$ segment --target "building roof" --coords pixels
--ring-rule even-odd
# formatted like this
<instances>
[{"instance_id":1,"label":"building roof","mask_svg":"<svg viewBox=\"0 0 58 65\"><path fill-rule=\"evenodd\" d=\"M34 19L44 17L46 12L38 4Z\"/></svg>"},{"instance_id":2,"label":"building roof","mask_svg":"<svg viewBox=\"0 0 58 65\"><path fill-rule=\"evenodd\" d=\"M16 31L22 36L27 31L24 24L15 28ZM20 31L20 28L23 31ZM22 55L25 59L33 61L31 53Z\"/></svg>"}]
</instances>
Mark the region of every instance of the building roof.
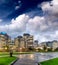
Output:
<instances>
[{"instance_id":1,"label":"building roof","mask_svg":"<svg viewBox=\"0 0 58 65\"><path fill-rule=\"evenodd\" d=\"M36 42L38 42L38 40L33 41Z\"/></svg>"},{"instance_id":2,"label":"building roof","mask_svg":"<svg viewBox=\"0 0 58 65\"><path fill-rule=\"evenodd\" d=\"M30 36L30 34L26 33L24 33L23 36Z\"/></svg>"},{"instance_id":3,"label":"building roof","mask_svg":"<svg viewBox=\"0 0 58 65\"><path fill-rule=\"evenodd\" d=\"M22 36L18 36L18 38L22 38Z\"/></svg>"},{"instance_id":4,"label":"building roof","mask_svg":"<svg viewBox=\"0 0 58 65\"><path fill-rule=\"evenodd\" d=\"M0 32L1 35L6 35L8 33L4 32Z\"/></svg>"}]
</instances>

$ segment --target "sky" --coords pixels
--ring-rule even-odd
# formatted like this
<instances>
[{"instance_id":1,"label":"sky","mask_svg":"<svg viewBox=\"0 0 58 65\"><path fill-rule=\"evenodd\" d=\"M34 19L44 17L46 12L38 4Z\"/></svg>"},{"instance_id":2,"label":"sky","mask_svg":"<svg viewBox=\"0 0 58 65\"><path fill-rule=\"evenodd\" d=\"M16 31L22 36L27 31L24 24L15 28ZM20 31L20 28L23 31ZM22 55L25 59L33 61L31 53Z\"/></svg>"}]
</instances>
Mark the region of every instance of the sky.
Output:
<instances>
[{"instance_id":1,"label":"sky","mask_svg":"<svg viewBox=\"0 0 58 65\"><path fill-rule=\"evenodd\" d=\"M20 35L23 35L23 33L28 33L32 35L34 35L34 39L39 41L40 42L50 41L54 40L58 40L58 0L0 0L0 32L5 32L11 36L11 38L14 38Z\"/></svg>"}]
</instances>

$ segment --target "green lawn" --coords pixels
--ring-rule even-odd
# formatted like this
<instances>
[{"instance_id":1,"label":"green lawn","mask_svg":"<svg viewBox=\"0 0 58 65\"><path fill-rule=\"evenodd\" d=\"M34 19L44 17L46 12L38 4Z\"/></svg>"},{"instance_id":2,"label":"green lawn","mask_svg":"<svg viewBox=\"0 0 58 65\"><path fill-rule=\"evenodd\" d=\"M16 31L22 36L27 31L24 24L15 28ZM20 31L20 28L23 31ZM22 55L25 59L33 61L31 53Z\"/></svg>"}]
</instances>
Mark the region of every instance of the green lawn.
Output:
<instances>
[{"instance_id":1,"label":"green lawn","mask_svg":"<svg viewBox=\"0 0 58 65\"><path fill-rule=\"evenodd\" d=\"M0 52L0 56L6 55L10 55L9 54L8 52Z\"/></svg>"},{"instance_id":2,"label":"green lawn","mask_svg":"<svg viewBox=\"0 0 58 65\"><path fill-rule=\"evenodd\" d=\"M19 54L33 54L35 52L14 52L14 55Z\"/></svg>"},{"instance_id":3,"label":"green lawn","mask_svg":"<svg viewBox=\"0 0 58 65\"><path fill-rule=\"evenodd\" d=\"M0 65L8 65L17 58L15 57L0 57Z\"/></svg>"},{"instance_id":4,"label":"green lawn","mask_svg":"<svg viewBox=\"0 0 58 65\"><path fill-rule=\"evenodd\" d=\"M53 59L42 62L41 61L41 65L58 65L58 58L55 58Z\"/></svg>"},{"instance_id":5,"label":"green lawn","mask_svg":"<svg viewBox=\"0 0 58 65\"><path fill-rule=\"evenodd\" d=\"M32 54L34 52L13 52L13 55L25 54ZM7 55L9 55L9 52L0 52L0 56Z\"/></svg>"}]
</instances>

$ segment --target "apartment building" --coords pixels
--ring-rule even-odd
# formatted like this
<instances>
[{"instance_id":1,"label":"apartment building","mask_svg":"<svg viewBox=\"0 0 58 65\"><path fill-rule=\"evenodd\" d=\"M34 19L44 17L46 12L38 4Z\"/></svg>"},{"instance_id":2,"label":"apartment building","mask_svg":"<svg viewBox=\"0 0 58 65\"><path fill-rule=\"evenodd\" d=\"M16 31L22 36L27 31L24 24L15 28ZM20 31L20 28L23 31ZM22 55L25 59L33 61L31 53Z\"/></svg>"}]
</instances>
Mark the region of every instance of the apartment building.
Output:
<instances>
[{"instance_id":1,"label":"apartment building","mask_svg":"<svg viewBox=\"0 0 58 65\"><path fill-rule=\"evenodd\" d=\"M25 49L32 47L33 47L33 36L29 34L25 33L25 34L22 35L24 36L19 36L16 38L14 40L15 45L18 50Z\"/></svg>"},{"instance_id":2,"label":"apartment building","mask_svg":"<svg viewBox=\"0 0 58 65\"><path fill-rule=\"evenodd\" d=\"M3 32L1 32L0 35L0 51L4 51L8 49L9 48L10 38L7 33Z\"/></svg>"}]
</instances>

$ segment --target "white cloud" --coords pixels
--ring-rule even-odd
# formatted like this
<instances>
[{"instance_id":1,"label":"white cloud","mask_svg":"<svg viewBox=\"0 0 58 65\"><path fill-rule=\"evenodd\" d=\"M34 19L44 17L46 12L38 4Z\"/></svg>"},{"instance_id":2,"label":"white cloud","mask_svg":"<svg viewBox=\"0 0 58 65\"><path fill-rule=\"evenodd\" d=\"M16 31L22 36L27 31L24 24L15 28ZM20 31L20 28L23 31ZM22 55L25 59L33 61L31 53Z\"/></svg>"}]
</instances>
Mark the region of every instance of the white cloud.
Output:
<instances>
[{"instance_id":1,"label":"white cloud","mask_svg":"<svg viewBox=\"0 0 58 65\"><path fill-rule=\"evenodd\" d=\"M41 5L41 6L45 20L45 21L50 29L55 29L53 30L57 29L58 25L58 0L53 0L50 2L43 2Z\"/></svg>"},{"instance_id":2,"label":"white cloud","mask_svg":"<svg viewBox=\"0 0 58 65\"><path fill-rule=\"evenodd\" d=\"M20 6L16 6L15 9L16 10L20 8Z\"/></svg>"},{"instance_id":3,"label":"white cloud","mask_svg":"<svg viewBox=\"0 0 58 65\"><path fill-rule=\"evenodd\" d=\"M2 26L4 25L0 25L0 31L4 31L9 33L10 35L15 36L20 34L26 32L30 33L34 35L34 38L39 40L39 42L42 42L56 39L57 41L58 37L58 3L57 5L58 1L57 3L58 0L53 0L53 1L50 2L52 3L47 2L43 2L41 5L42 11L43 9L44 16L40 17L41 16L34 16L33 18L29 18L31 17L27 14L28 15L24 14L20 15L15 19L12 19L10 24L6 25ZM55 3L53 2L55 1ZM31 15L32 15L32 14L31 13ZM52 32L53 32L53 33L52 34Z\"/></svg>"},{"instance_id":4,"label":"white cloud","mask_svg":"<svg viewBox=\"0 0 58 65\"><path fill-rule=\"evenodd\" d=\"M42 31L46 29L47 29L48 26L45 24L45 20L44 17L36 16L33 18L29 19L27 26L27 30L29 30L31 32L35 32Z\"/></svg>"},{"instance_id":5,"label":"white cloud","mask_svg":"<svg viewBox=\"0 0 58 65\"><path fill-rule=\"evenodd\" d=\"M26 23L28 22L29 18L29 16L24 14L21 15L16 18L17 19L12 19L10 24L8 25L4 24L6 25L0 25L0 31L4 31L9 33L10 34L18 32L20 32L18 33L26 31Z\"/></svg>"},{"instance_id":6,"label":"white cloud","mask_svg":"<svg viewBox=\"0 0 58 65\"><path fill-rule=\"evenodd\" d=\"M6 25L2 26L4 25L0 25L0 31L4 31L8 33L10 34L8 35L15 36L21 34L19 33L28 32L34 34L34 36L37 36L37 40L38 39L38 32L39 32L46 29L47 27L46 23L45 25L45 21L44 17L36 16L34 18L30 18L28 15L24 14L23 14L19 16L15 19L12 19L10 24ZM36 33L37 33L37 34L36 34Z\"/></svg>"},{"instance_id":7,"label":"white cloud","mask_svg":"<svg viewBox=\"0 0 58 65\"><path fill-rule=\"evenodd\" d=\"M55 5L58 5L58 0L54 0L51 2Z\"/></svg>"},{"instance_id":8,"label":"white cloud","mask_svg":"<svg viewBox=\"0 0 58 65\"><path fill-rule=\"evenodd\" d=\"M51 37L56 38L58 39L58 30L57 30L53 33L55 34L51 34Z\"/></svg>"},{"instance_id":9,"label":"white cloud","mask_svg":"<svg viewBox=\"0 0 58 65\"><path fill-rule=\"evenodd\" d=\"M47 30L43 32L45 33L41 32L42 34L42 39L49 40L58 40L58 30L57 32L58 28L58 0L53 0L50 2L45 2L41 3L41 6L43 13L44 16L43 16L45 20L45 24L42 24L44 25L40 27L44 30L43 28L47 28L45 29ZM38 7L38 6L37 5L37 7ZM47 27L45 27L45 26L46 26ZM53 33L52 34L52 32L53 32ZM46 34L48 35L45 35Z\"/></svg>"},{"instance_id":10,"label":"white cloud","mask_svg":"<svg viewBox=\"0 0 58 65\"><path fill-rule=\"evenodd\" d=\"M45 38L47 37L45 36L44 35L39 33L40 34L34 35L35 40L38 40L39 42L39 43L48 41L50 39Z\"/></svg>"},{"instance_id":11,"label":"white cloud","mask_svg":"<svg viewBox=\"0 0 58 65\"><path fill-rule=\"evenodd\" d=\"M15 37L19 35L24 33L25 32L32 33L30 34L34 35L34 39L38 39L40 43L41 42L47 41L52 39L52 36L55 37L53 39L57 38L56 37L49 33L49 34L46 32L43 33L43 31L47 30L49 27L46 23L47 23L45 19L45 17L35 16L34 18L30 18L28 15L24 14L23 14L19 16L15 19L12 19L10 24L6 25L2 26L4 25L0 25L0 32L3 31L7 32L10 36L14 36ZM57 31L55 34L57 35ZM50 37L48 38L47 36L48 36ZM44 34L48 34L46 35Z\"/></svg>"},{"instance_id":12,"label":"white cloud","mask_svg":"<svg viewBox=\"0 0 58 65\"><path fill-rule=\"evenodd\" d=\"M58 30L55 32L56 36L58 36Z\"/></svg>"},{"instance_id":13,"label":"white cloud","mask_svg":"<svg viewBox=\"0 0 58 65\"><path fill-rule=\"evenodd\" d=\"M2 22L2 19L0 19L0 22Z\"/></svg>"},{"instance_id":14,"label":"white cloud","mask_svg":"<svg viewBox=\"0 0 58 65\"><path fill-rule=\"evenodd\" d=\"M51 40L49 41L54 40L58 40L58 30L57 32L58 28L58 0L54 0L50 2L43 2L41 5L41 6L44 16L40 17L41 16L36 16L32 18L29 19L26 27L29 32L33 34L34 34L35 38L36 39L37 39L41 42L47 41Z\"/></svg>"},{"instance_id":15,"label":"white cloud","mask_svg":"<svg viewBox=\"0 0 58 65\"><path fill-rule=\"evenodd\" d=\"M19 9L22 5L20 0L18 1L18 5L16 7L15 5L15 10Z\"/></svg>"},{"instance_id":16,"label":"white cloud","mask_svg":"<svg viewBox=\"0 0 58 65\"><path fill-rule=\"evenodd\" d=\"M21 1L19 0L18 2L20 5Z\"/></svg>"},{"instance_id":17,"label":"white cloud","mask_svg":"<svg viewBox=\"0 0 58 65\"><path fill-rule=\"evenodd\" d=\"M9 26L10 30L11 30L14 31L12 30L19 32L25 31L26 29L26 23L28 22L29 16L24 14L19 16L14 20L13 18L10 25ZM11 28L10 29L10 27L11 27Z\"/></svg>"},{"instance_id":18,"label":"white cloud","mask_svg":"<svg viewBox=\"0 0 58 65\"><path fill-rule=\"evenodd\" d=\"M40 5L43 5L41 6L43 11L45 15L45 18L49 21L51 22L56 21L58 20L58 0L54 0L50 2L44 2Z\"/></svg>"}]
</instances>

